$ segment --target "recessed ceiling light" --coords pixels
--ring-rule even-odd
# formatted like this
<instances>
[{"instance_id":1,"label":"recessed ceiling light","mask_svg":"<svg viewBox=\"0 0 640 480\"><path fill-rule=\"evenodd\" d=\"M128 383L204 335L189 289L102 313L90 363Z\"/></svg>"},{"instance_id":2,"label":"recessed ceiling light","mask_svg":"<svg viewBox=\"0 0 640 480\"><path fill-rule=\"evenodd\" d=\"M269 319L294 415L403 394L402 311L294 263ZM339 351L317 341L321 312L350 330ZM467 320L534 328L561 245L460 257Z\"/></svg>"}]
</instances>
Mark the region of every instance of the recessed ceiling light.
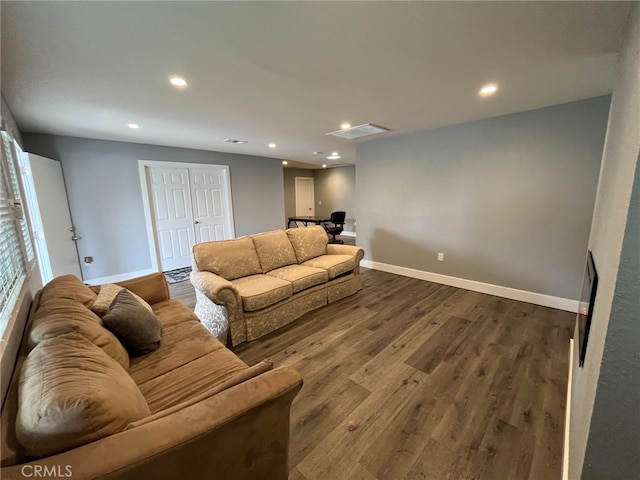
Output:
<instances>
[{"instance_id":1,"label":"recessed ceiling light","mask_svg":"<svg viewBox=\"0 0 640 480\"><path fill-rule=\"evenodd\" d=\"M327 164L323 164L322 167L323 168L327 168Z\"/></svg>"},{"instance_id":2,"label":"recessed ceiling light","mask_svg":"<svg viewBox=\"0 0 640 480\"><path fill-rule=\"evenodd\" d=\"M187 82L183 77L177 76L171 76L169 80L172 85L179 88L183 88L187 86Z\"/></svg>"},{"instance_id":3,"label":"recessed ceiling light","mask_svg":"<svg viewBox=\"0 0 640 480\"><path fill-rule=\"evenodd\" d=\"M138 124L134 123L129 123L127 126L132 129L138 129L141 127Z\"/></svg>"},{"instance_id":4,"label":"recessed ceiling light","mask_svg":"<svg viewBox=\"0 0 640 480\"><path fill-rule=\"evenodd\" d=\"M351 128L351 124L346 122L345 122L341 124L341 129L344 130Z\"/></svg>"},{"instance_id":5,"label":"recessed ceiling light","mask_svg":"<svg viewBox=\"0 0 640 480\"><path fill-rule=\"evenodd\" d=\"M288 165L288 161L287 160L283 160L282 163L284 165Z\"/></svg>"},{"instance_id":6,"label":"recessed ceiling light","mask_svg":"<svg viewBox=\"0 0 640 480\"><path fill-rule=\"evenodd\" d=\"M276 148L276 144L274 143L269 143L268 146L270 148Z\"/></svg>"},{"instance_id":7,"label":"recessed ceiling light","mask_svg":"<svg viewBox=\"0 0 640 480\"><path fill-rule=\"evenodd\" d=\"M486 84L479 90L478 95L482 97L488 97L494 95L497 91L498 88L496 84Z\"/></svg>"}]
</instances>

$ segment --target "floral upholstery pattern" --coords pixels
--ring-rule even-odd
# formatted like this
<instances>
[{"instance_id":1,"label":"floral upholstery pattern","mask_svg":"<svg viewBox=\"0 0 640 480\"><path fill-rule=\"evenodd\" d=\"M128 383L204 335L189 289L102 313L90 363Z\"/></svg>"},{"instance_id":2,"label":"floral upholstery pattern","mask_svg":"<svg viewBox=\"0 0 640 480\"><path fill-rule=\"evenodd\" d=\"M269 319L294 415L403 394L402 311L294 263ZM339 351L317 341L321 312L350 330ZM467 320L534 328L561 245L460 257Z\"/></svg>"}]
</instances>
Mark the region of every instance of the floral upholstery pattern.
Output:
<instances>
[{"instance_id":1,"label":"floral upholstery pattern","mask_svg":"<svg viewBox=\"0 0 640 480\"><path fill-rule=\"evenodd\" d=\"M194 260L199 270L208 271L220 276L228 280L232 280L250 275L262 273L262 269L252 239L248 237L243 237L237 239L206 242L194 245L193 250Z\"/></svg>"},{"instance_id":2,"label":"floral upholstery pattern","mask_svg":"<svg viewBox=\"0 0 640 480\"><path fill-rule=\"evenodd\" d=\"M290 297L293 293L291 283L268 275L258 274L233 280L232 283L239 293L242 300L243 307L245 311L255 311L267 307Z\"/></svg>"},{"instance_id":3,"label":"floral upholstery pattern","mask_svg":"<svg viewBox=\"0 0 640 480\"><path fill-rule=\"evenodd\" d=\"M310 259L326 254L328 239L327 234L323 227L317 225L301 228L290 228L286 232L295 252L298 263L302 263Z\"/></svg>"},{"instance_id":4,"label":"floral upholstery pattern","mask_svg":"<svg viewBox=\"0 0 640 480\"><path fill-rule=\"evenodd\" d=\"M267 273L273 270L298 263L294 250L285 232L281 230L259 234L251 236L262 268L262 273Z\"/></svg>"},{"instance_id":5,"label":"floral upholstery pattern","mask_svg":"<svg viewBox=\"0 0 640 480\"><path fill-rule=\"evenodd\" d=\"M292 283L293 293L296 293L316 285L322 284L327 282L329 278L327 270L320 268L316 268L309 266L304 266L295 264L279 268L268 273L269 276L272 276Z\"/></svg>"},{"instance_id":6,"label":"floral upholstery pattern","mask_svg":"<svg viewBox=\"0 0 640 480\"><path fill-rule=\"evenodd\" d=\"M305 266L313 267L326 270L328 272L329 280L335 278L343 274L354 270L355 266L355 261L352 255L323 255L307 261L302 264Z\"/></svg>"}]
</instances>

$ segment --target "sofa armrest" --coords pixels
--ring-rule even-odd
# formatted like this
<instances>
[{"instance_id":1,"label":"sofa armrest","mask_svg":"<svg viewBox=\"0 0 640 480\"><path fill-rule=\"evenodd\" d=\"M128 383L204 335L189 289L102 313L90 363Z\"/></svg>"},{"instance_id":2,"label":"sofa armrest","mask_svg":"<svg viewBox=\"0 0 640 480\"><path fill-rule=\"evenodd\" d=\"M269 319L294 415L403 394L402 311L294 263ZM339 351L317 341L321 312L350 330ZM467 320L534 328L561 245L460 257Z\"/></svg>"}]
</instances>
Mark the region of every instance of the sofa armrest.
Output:
<instances>
[{"instance_id":1,"label":"sofa armrest","mask_svg":"<svg viewBox=\"0 0 640 480\"><path fill-rule=\"evenodd\" d=\"M129 290L137 295L151 305L171 299L168 286L165 275L161 272L158 272L120 282L117 282L118 285Z\"/></svg>"},{"instance_id":2,"label":"sofa armrest","mask_svg":"<svg viewBox=\"0 0 640 480\"><path fill-rule=\"evenodd\" d=\"M246 341L246 327L243 314L242 301L238 291L231 282L211 272L205 271L193 270L190 275L190 280L196 291L196 296L198 303L196 306L196 314L209 310L209 307L217 306L224 307L233 345ZM214 305L201 305L205 299L211 301Z\"/></svg>"},{"instance_id":3,"label":"sofa armrest","mask_svg":"<svg viewBox=\"0 0 640 480\"><path fill-rule=\"evenodd\" d=\"M190 275L190 280L193 286L213 302L224 307L229 311L234 311L241 307L241 299L238 291L231 282L213 273L205 271L192 271Z\"/></svg>"},{"instance_id":4,"label":"sofa armrest","mask_svg":"<svg viewBox=\"0 0 640 480\"><path fill-rule=\"evenodd\" d=\"M356 271L359 271L359 263L364 257L364 250L358 246L338 244L327 244L327 248L326 250L327 254L351 255L354 256L356 263Z\"/></svg>"},{"instance_id":5,"label":"sofa armrest","mask_svg":"<svg viewBox=\"0 0 640 480\"><path fill-rule=\"evenodd\" d=\"M25 464L2 468L3 479L26 479L36 469L60 469L63 475L69 471L71 478L135 480L142 478L160 478L168 480L190 478L240 478L286 480L288 475L288 454L290 411L291 403L302 386L302 378L293 368L284 367L264 373L172 414L136 428L130 429L63 453Z\"/></svg>"}]
</instances>

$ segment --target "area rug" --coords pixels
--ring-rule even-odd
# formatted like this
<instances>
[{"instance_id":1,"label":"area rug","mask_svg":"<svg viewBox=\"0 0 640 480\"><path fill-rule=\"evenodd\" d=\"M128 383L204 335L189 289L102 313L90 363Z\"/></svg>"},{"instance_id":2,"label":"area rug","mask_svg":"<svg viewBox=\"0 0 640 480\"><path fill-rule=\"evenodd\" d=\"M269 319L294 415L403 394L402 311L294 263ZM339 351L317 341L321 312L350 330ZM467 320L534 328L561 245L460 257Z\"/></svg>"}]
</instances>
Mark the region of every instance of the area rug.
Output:
<instances>
[{"instance_id":1,"label":"area rug","mask_svg":"<svg viewBox=\"0 0 640 480\"><path fill-rule=\"evenodd\" d=\"M192 269L192 267L187 267L165 272L163 272L169 284L179 283L188 279Z\"/></svg>"}]
</instances>

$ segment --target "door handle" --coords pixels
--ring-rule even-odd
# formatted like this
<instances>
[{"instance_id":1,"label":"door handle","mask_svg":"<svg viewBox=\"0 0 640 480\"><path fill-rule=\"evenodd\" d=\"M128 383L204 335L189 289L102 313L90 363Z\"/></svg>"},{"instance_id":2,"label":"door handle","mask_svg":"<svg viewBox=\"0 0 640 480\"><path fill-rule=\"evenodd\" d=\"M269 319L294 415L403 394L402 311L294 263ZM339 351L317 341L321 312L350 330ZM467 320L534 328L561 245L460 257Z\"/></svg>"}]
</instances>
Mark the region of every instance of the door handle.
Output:
<instances>
[{"instance_id":1,"label":"door handle","mask_svg":"<svg viewBox=\"0 0 640 480\"><path fill-rule=\"evenodd\" d=\"M198 220L194 221L194 224L198 224L202 223Z\"/></svg>"}]
</instances>

